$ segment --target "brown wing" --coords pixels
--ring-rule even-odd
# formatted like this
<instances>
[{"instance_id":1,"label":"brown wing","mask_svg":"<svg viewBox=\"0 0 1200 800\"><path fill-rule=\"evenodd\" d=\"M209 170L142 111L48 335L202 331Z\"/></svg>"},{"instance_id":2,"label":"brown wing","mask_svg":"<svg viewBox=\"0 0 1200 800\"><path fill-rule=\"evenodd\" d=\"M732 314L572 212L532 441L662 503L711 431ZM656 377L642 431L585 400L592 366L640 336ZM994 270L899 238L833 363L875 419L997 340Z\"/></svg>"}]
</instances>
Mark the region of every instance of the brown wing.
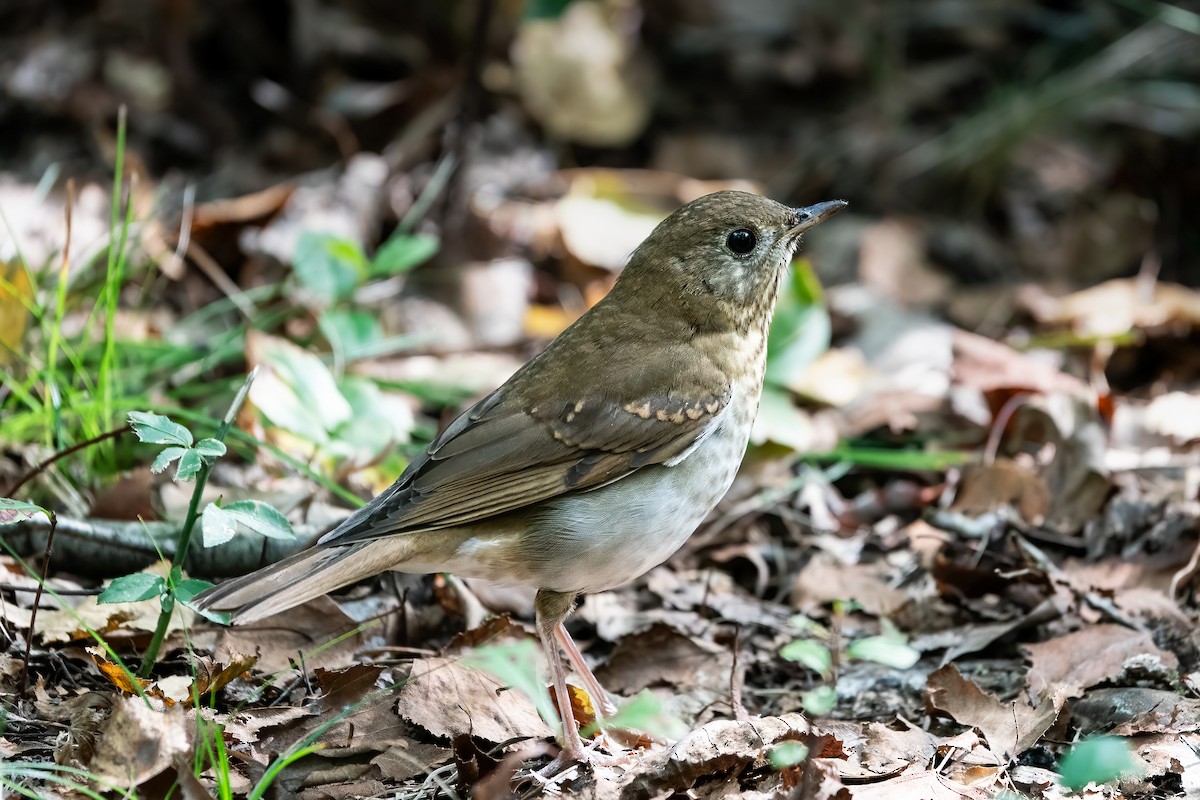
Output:
<instances>
[{"instance_id":1,"label":"brown wing","mask_svg":"<svg viewBox=\"0 0 1200 800\"><path fill-rule=\"evenodd\" d=\"M405 472L395 484L320 540L322 544L341 544L395 534L466 524L525 507L564 493L584 491L618 480L647 465L673 462L706 434L731 398L731 386L725 382L704 398L684 400L668 392L622 402L594 395L553 408L529 407L505 399L503 386L454 421Z\"/></svg>"}]
</instances>

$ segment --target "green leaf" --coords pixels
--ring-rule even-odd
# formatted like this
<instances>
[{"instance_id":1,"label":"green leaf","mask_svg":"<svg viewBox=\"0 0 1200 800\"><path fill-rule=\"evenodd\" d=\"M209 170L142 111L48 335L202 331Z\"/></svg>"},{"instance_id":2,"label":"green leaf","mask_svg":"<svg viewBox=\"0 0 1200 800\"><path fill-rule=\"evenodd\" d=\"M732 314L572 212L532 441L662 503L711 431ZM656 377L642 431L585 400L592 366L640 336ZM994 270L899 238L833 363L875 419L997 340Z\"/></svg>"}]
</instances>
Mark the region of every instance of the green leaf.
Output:
<instances>
[{"instance_id":1,"label":"green leaf","mask_svg":"<svg viewBox=\"0 0 1200 800\"><path fill-rule=\"evenodd\" d=\"M643 691L619 707L617 713L610 717L599 720L580 731L583 736L590 736L597 727L602 729L635 730L674 740L680 738L687 733L688 729L685 723L665 711L661 700L648 691Z\"/></svg>"},{"instance_id":2,"label":"green leaf","mask_svg":"<svg viewBox=\"0 0 1200 800\"><path fill-rule=\"evenodd\" d=\"M800 764L808 757L809 750L807 746L802 743L794 741L784 741L775 746L769 753L769 759L771 764L775 769L780 770Z\"/></svg>"},{"instance_id":3,"label":"green leaf","mask_svg":"<svg viewBox=\"0 0 1200 800\"><path fill-rule=\"evenodd\" d=\"M383 331L375 315L362 311L339 311L335 310L322 313L318 323L322 333L332 348L348 361L358 358L360 353L371 352L372 347L383 340Z\"/></svg>"},{"instance_id":4,"label":"green leaf","mask_svg":"<svg viewBox=\"0 0 1200 800\"><path fill-rule=\"evenodd\" d=\"M370 266L370 275L375 276L395 275L406 272L432 258L438 251L440 244L438 237L418 233L417 235L393 235L379 248Z\"/></svg>"},{"instance_id":5,"label":"green leaf","mask_svg":"<svg viewBox=\"0 0 1200 800\"><path fill-rule=\"evenodd\" d=\"M848 647L847 652L849 656L856 659L876 662L897 669L907 669L916 664L921 654L907 643L907 637L885 618L883 622L884 633L855 641Z\"/></svg>"},{"instance_id":6,"label":"green leaf","mask_svg":"<svg viewBox=\"0 0 1200 800\"><path fill-rule=\"evenodd\" d=\"M1111 736L1102 736L1081 741L1070 749L1062 758L1059 769L1063 786L1072 790L1078 790L1092 782L1100 784L1112 782L1123 775L1138 775L1142 769L1140 764L1135 760L1128 743L1122 738Z\"/></svg>"},{"instance_id":7,"label":"green leaf","mask_svg":"<svg viewBox=\"0 0 1200 800\"><path fill-rule=\"evenodd\" d=\"M412 408L406 401L392 394L384 394L372 380L348 376L339 382L338 388L351 407L352 413L348 421L331 432L330 452L360 464L373 463L397 444L408 443L415 421Z\"/></svg>"},{"instance_id":8,"label":"green leaf","mask_svg":"<svg viewBox=\"0 0 1200 800\"><path fill-rule=\"evenodd\" d=\"M9 498L0 498L0 527L16 524L31 519L40 514L46 515L49 519L53 518L51 512L37 505L30 503Z\"/></svg>"},{"instance_id":9,"label":"green leaf","mask_svg":"<svg viewBox=\"0 0 1200 800\"><path fill-rule=\"evenodd\" d=\"M523 640L519 642L479 647L463 656L463 665L486 672L494 676L502 683L525 694L531 699L539 713L551 728L558 728L559 721L549 693L539 676L537 667L539 655L537 647L533 641Z\"/></svg>"},{"instance_id":10,"label":"green leaf","mask_svg":"<svg viewBox=\"0 0 1200 800\"><path fill-rule=\"evenodd\" d=\"M199 455L206 459L210 460L224 456L227 451L225 444L217 439L209 438L205 438L196 443L195 449Z\"/></svg>"},{"instance_id":11,"label":"green leaf","mask_svg":"<svg viewBox=\"0 0 1200 800\"><path fill-rule=\"evenodd\" d=\"M260 376L251 387L250 396L253 403L275 426L285 429L318 444L327 443L329 432L352 418L351 406L340 392L332 373L318 357L282 339L264 338L261 350L262 362L270 367L270 371Z\"/></svg>"},{"instance_id":12,"label":"green leaf","mask_svg":"<svg viewBox=\"0 0 1200 800\"><path fill-rule=\"evenodd\" d=\"M261 535L267 538L287 540L294 538L294 532L289 522L283 514L269 504L259 500L249 499L232 502L221 509L243 528Z\"/></svg>"},{"instance_id":13,"label":"green leaf","mask_svg":"<svg viewBox=\"0 0 1200 800\"><path fill-rule=\"evenodd\" d=\"M184 454L188 452L189 448L180 446L172 446L163 449L156 457L152 463L150 469L153 474L158 474L162 472L175 460L181 458Z\"/></svg>"},{"instance_id":14,"label":"green leaf","mask_svg":"<svg viewBox=\"0 0 1200 800\"><path fill-rule=\"evenodd\" d=\"M802 706L807 714L814 716L823 716L829 713L836 705L837 695L834 688L823 684L803 693L801 699Z\"/></svg>"},{"instance_id":15,"label":"green leaf","mask_svg":"<svg viewBox=\"0 0 1200 800\"><path fill-rule=\"evenodd\" d=\"M189 448L181 455L174 480L177 481L189 481L195 478L203 464L203 461L198 452L194 449Z\"/></svg>"},{"instance_id":16,"label":"green leaf","mask_svg":"<svg viewBox=\"0 0 1200 800\"><path fill-rule=\"evenodd\" d=\"M188 603L198 595L207 589L212 588L214 584L208 581L200 579L190 578L175 583L174 589L177 600L181 602Z\"/></svg>"},{"instance_id":17,"label":"green leaf","mask_svg":"<svg viewBox=\"0 0 1200 800\"><path fill-rule=\"evenodd\" d=\"M769 330L766 381L781 387L787 387L830 346L832 331L830 316L821 302L821 290L811 266L805 259L793 263L791 290L781 293Z\"/></svg>"},{"instance_id":18,"label":"green leaf","mask_svg":"<svg viewBox=\"0 0 1200 800\"><path fill-rule=\"evenodd\" d=\"M529 0L524 4L523 20L548 19L557 19L573 0Z\"/></svg>"},{"instance_id":19,"label":"green leaf","mask_svg":"<svg viewBox=\"0 0 1200 800\"><path fill-rule=\"evenodd\" d=\"M128 413L127 419L140 441L152 444L164 444L191 447L194 440L191 432L181 425L172 421L168 417L150 412L142 412L134 411Z\"/></svg>"},{"instance_id":20,"label":"green leaf","mask_svg":"<svg viewBox=\"0 0 1200 800\"><path fill-rule=\"evenodd\" d=\"M162 577L146 573L135 573L114 579L102 592L98 598L98 603L111 603L134 602L146 600L156 597L162 592L166 584Z\"/></svg>"},{"instance_id":21,"label":"green leaf","mask_svg":"<svg viewBox=\"0 0 1200 800\"><path fill-rule=\"evenodd\" d=\"M238 527L236 518L228 513L215 503L211 503L202 511L201 520L202 543L205 548L210 548L227 542L237 533Z\"/></svg>"},{"instance_id":22,"label":"green leaf","mask_svg":"<svg viewBox=\"0 0 1200 800\"><path fill-rule=\"evenodd\" d=\"M768 384L763 387L758 415L752 433L754 444L761 444L768 441L796 450L803 450L811 446L813 439L813 423L810 415L798 408L791 395L787 390Z\"/></svg>"},{"instance_id":23,"label":"green leaf","mask_svg":"<svg viewBox=\"0 0 1200 800\"><path fill-rule=\"evenodd\" d=\"M330 304L348 296L367 274L367 261L360 247L354 242L329 234L306 231L300 237L297 243L293 263L294 271L300 283L325 304Z\"/></svg>"},{"instance_id":24,"label":"green leaf","mask_svg":"<svg viewBox=\"0 0 1200 800\"><path fill-rule=\"evenodd\" d=\"M797 662L826 678L831 674L832 666L832 656L829 648L818 642L811 640L796 640L785 645L779 650L779 655L786 660Z\"/></svg>"}]
</instances>

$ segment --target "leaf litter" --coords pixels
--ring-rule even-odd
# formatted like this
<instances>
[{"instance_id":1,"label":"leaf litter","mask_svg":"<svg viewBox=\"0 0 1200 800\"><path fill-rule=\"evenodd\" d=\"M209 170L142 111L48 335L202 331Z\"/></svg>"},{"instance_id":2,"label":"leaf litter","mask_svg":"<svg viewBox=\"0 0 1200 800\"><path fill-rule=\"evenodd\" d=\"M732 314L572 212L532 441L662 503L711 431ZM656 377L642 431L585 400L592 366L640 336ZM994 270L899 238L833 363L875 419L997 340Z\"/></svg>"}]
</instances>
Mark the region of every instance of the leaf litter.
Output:
<instances>
[{"instance_id":1,"label":"leaf litter","mask_svg":"<svg viewBox=\"0 0 1200 800\"><path fill-rule=\"evenodd\" d=\"M588 598L570 623L588 661L624 704L653 701L641 720L678 717L687 730L668 746L644 735L618 764L574 769L546 783L530 774L555 753L535 671L487 660L531 643L528 618L476 620L489 611L529 611L523 595L418 575L382 579L247 628L217 629L179 608L153 679L133 681L124 663L142 652L158 617L155 601L102 605L80 596L104 570L54 566L35 632L29 632L34 585L14 558L2 555L0 678L6 696L0 755L88 769L98 784L158 796L178 777L185 798L212 790L219 768L192 769L203 721L221 726L233 794L247 794L284 753L316 748L276 773L280 794L305 798L382 796L801 797L1065 797L1062 760L1079 737L1111 734L1139 765L1108 789L1084 788L1085 796L1160 797L1200 791L1200 641L1197 637L1197 374L1187 360L1200 320L1197 291L1144 274L1109 279L1124 257L1149 244L1136 198L1105 184L1115 156L1051 135L1018 146L1004 204L1016 209L1011 239L888 214L846 222L849 234L815 231L806 253L827 284L828 313L790 314L798 343L773 381L737 488L679 556L630 587ZM122 308L118 323L128 340L210 346L233 318L199 313L223 298L250 315L290 294L303 313L247 335L220 372L186 366L176 384L268 365L241 426L275 448L223 470L230 505L289 490L288 518L298 531L324 527L321 493L287 473L294 461L324 470L362 493L380 490L403 465L388 454L417 446L464 402L499 383L536 349L605 293L632 244L677 203L723 185L662 170L563 169L500 115L492 122L504 153L486 152L467 168L461 204L478 228L459 242L447 223L442 249L470 245L464 277L415 269L436 241L423 230L405 243L383 237L416 204L433 171L429 134L381 157L357 150L343 116L403 104L412 87L347 86L313 117L348 154L344 167L315 169L304 144L282 131L254 157L285 155L309 174L247 189L245 152L222 146L225 196L190 208L191 241L175 236L176 218L153 218L140 239L171 288L155 313ZM577 2L567 18L521 28L512 67L487 73L550 129L585 142L629 142L647 124L646 62L626 18ZM91 505L55 470L45 493L82 517L88 508L122 507L126 519L172 518L187 501L147 473L134 501L102 488ZM36 228L26 258L46 263L60 247L63 198L4 182L0 199L20 230ZM696 152L773 177L740 137L654 131L656 165L696 165ZM4 251L1 340L12 351L31 330L19 305L33 287ZM89 182L77 196L72 248L81 256L104 236L104 190ZM1022 253L1050 277L1035 284L973 286L946 263L1010 271ZM605 42L604 84L589 85L576 54L546 34L553 28ZM345 12L299 28L303 34L391 52ZM831 43L821 74L849 74L863 57L851 39ZM28 100L54 84L22 78L45 58L37 47L20 55L12 82ZM796 82L817 55L787 52L775 79ZM386 330L404 342L373 358L344 358ZM118 59L104 71L154 77L153 63ZM165 124L158 134L190 153L191 126ZM67 88L54 102L87 119L83 93ZM554 102L553 68L566 71L569 104ZM445 87L415 77L415 97L443 95ZM446 107L431 102L426 131L446 122ZM58 76L77 88L90 82L91 67ZM812 696L832 688L834 705L815 714ZM32 671L23 687L25 636L32 635ZM595 702L580 689L571 702L594 717ZM235 523L213 517L213 536L233 535ZM100 58L91 43L76 49L83 64ZM748 58L737 69L761 77L762 63ZM953 71L983 69L972 52ZM80 329L87 314L70 313L64 330ZM0 479L18 473L5 449ZM268 303L249 289L281 286Z\"/></svg>"}]
</instances>

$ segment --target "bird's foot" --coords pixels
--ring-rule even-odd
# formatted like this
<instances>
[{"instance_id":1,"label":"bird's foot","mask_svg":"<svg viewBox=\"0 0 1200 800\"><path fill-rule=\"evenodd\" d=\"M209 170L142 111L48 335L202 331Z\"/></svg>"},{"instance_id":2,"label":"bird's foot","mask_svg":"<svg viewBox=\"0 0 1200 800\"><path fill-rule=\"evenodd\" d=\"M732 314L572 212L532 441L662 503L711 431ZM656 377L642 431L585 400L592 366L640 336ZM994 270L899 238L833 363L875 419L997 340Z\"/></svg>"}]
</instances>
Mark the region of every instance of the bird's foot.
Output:
<instances>
[{"instance_id":1,"label":"bird's foot","mask_svg":"<svg viewBox=\"0 0 1200 800\"><path fill-rule=\"evenodd\" d=\"M562 782L572 777L580 768L609 767L625 767L634 759L636 752L625 748L617 741L606 733L590 741L586 746L581 744L577 747L565 746L559 754L546 766L532 773L534 780L545 786ZM603 753L602 747L612 751Z\"/></svg>"}]
</instances>

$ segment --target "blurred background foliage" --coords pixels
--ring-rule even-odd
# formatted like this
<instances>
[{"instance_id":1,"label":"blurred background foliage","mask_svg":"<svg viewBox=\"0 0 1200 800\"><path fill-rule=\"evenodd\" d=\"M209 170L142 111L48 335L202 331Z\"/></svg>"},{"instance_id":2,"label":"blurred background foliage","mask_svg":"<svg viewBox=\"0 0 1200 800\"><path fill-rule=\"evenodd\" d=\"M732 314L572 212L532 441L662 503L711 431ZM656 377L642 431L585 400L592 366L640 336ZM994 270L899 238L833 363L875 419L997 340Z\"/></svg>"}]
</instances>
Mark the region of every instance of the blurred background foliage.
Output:
<instances>
[{"instance_id":1,"label":"blurred background foliage","mask_svg":"<svg viewBox=\"0 0 1200 800\"><path fill-rule=\"evenodd\" d=\"M797 205L845 197L852 209L812 233L772 334L771 392L757 439L815 451L868 432L881 418L859 408L824 433L795 409L797 398L843 407L871 381L857 356L807 378L812 361L852 327L880 343L895 337L884 326L867 332L862 302L843 292L832 316L821 307L822 287L861 285L898 306L998 338L1024 323L1068 329L1060 347L1129 334L1134 322L1096 331L1097 313L1048 306L1046 297L1125 275L1200 285L1200 160L1200 15L1188 8L1147 0L480 0L455 2L336 0L7 0L0 7L0 356L2 441L60 449L112 429L129 409L150 409L210 427L251 366L269 366L250 396L259 415L240 426L283 459L310 465L329 486L367 467L359 493L384 487L404 465L403 446L419 447L463 400L496 384L607 290L629 251L674 207L712 189L742 186ZM1145 347L1109 364L1109 377L1128 389L1150 384L1158 374ZM110 474L139 460L109 444L88 456ZM1200 325L1194 295L1185 294L1166 320ZM15 459L32 465L48 450Z\"/></svg>"},{"instance_id":2,"label":"blurred background foliage","mask_svg":"<svg viewBox=\"0 0 1200 800\"><path fill-rule=\"evenodd\" d=\"M467 184L519 193L557 167L652 167L697 178L758 180L769 195L794 202L845 196L859 214L903 213L922 216L937 228L928 245L935 261L960 276L988 282L1026 276L1087 282L1134 271L1147 250L1160 256L1163 277L1195 284L1200 236L1193 219L1200 202L1197 132L1200 127L1200 17L1192 10L1147 0L528 0L469 2L286 0L154 0L8 0L0 9L0 164L4 172L38 180L53 166L64 175L103 175L110 160L118 104L131 108L130 147L161 188L194 181L198 200L241 195L366 151L384 153L392 170L419 186L435 156L456 148L475 156ZM179 194L163 190L157 202L179 204Z\"/></svg>"}]
</instances>

